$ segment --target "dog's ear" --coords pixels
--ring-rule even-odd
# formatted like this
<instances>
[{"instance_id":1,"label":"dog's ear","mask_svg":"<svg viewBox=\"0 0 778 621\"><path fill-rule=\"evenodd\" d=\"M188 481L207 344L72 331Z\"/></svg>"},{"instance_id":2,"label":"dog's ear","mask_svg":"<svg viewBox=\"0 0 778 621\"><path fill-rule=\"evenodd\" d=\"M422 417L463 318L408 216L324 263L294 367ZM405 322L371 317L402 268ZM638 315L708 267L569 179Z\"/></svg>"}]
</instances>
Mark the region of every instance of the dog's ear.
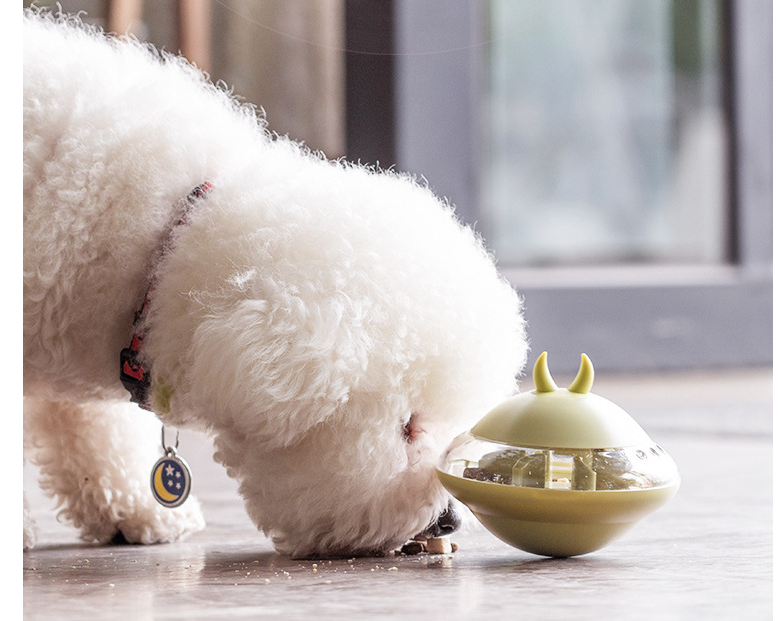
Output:
<instances>
[{"instance_id":1,"label":"dog's ear","mask_svg":"<svg viewBox=\"0 0 778 621\"><path fill-rule=\"evenodd\" d=\"M204 320L195 331L188 357L190 361L187 381L190 406L198 409L206 408L208 420L256 438L269 446L285 446L299 439L304 433L333 414L347 401L360 364L353 345L349 356L345 347L334 342L340 331L335 317L324 307L311 308L292 303L274 308L265 300L243 300L232 311L219 313Z\"/></svg>"}]
</instances>

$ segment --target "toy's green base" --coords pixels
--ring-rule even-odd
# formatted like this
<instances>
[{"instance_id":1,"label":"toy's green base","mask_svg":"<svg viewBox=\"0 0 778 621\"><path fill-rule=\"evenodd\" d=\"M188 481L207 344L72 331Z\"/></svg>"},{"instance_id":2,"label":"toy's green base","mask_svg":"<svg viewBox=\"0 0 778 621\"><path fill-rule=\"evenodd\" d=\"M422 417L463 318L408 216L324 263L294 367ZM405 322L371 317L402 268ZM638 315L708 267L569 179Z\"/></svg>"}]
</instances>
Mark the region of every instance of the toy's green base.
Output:
<instances>
[{"instance_id":1,"label":"toy's green base","mask_svg":"<svg viewBox=\"0 0 778 621\"><path fill-rule=\"evenodd\" d=\"M662 506L674 496L680 486L678 482L661 487L646 489L578 491L516 487L461 478L438 470L439 479L453 496L468 506L488 530L510 545L538 555L564 557L585 554L601 548L625 533L643 517Z\"/></svg>"},{"instance_id":2,"label":"toy's green base","mask_svg":"<svg viewBox=\"0 0 778 621\"><path fill-rule=\"evenodd\" d=\"M474 513L480 522L492 533L506 543L524 551L542 556L559 557L568 557L586 554L602 548L624 534L633 526L634 522L615 524L581 524L536 522L491 515Z\"/></svg>"}]
</instances>

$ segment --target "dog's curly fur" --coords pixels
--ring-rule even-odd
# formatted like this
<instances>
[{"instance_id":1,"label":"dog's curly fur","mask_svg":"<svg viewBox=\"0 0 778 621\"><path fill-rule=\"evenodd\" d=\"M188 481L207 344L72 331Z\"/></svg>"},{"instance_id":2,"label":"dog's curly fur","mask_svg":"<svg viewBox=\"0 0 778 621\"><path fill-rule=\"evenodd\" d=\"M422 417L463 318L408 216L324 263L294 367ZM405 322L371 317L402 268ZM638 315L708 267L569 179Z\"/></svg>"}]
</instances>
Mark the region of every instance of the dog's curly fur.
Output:
<instances>
[{"instance_id":1,"label":"dog's curly fur","mask_svg":"<svg viewBox=\"0 0 778 621\"><path fill-rule=\"evenodd\" d=\"M159 422L129 402L118 378L118 355L129 344L135 312L153 275L156 283L145 324L144 360L153 373L152 404L166 423L202 429L215 437L215 457L238 482L250 516L282 552L298 556L369 554L394 548L435 521L448 504L433 467L450 439L514 390L527 353L519 297L499 274L477 235L457 221L452 208L408 176L328 160L289 139L272 135L253 107L239 103L186 62L135 41L110 38L76 20L28 10L24 18L24 370L27 455L41 467L42 485L59 499L63 513L88 539L106 542L121 534L127 541L148 543L175 539L204 526L195 498L175 510L154 506L147 478L159 450ZM177 227L164 256L159 250L191 189L206 180L215 188L195 206L187 226Z\"/></svg>"}]
</instances>

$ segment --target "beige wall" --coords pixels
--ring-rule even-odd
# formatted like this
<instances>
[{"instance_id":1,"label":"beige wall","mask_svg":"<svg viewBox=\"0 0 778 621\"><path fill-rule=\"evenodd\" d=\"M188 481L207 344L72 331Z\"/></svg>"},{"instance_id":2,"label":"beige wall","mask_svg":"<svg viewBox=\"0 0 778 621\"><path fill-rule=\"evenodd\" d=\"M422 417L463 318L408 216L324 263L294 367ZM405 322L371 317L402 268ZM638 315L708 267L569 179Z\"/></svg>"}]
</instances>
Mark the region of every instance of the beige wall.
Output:
<instances>
[{"instance_id":1,"label":"beige wall","mask_svg":"<svg viewBox=\"0 0 778 621\"><path fill-rule=\"evenodd\" d=\"M226 0L213 4L213 76L234 87L236 94L265 109L271 130L308 143L311 148L324 151L330 157L342 156L345 150L344 111L345 88L344 63L344 15L343 0Z\"/></svg>"}]
</instances>

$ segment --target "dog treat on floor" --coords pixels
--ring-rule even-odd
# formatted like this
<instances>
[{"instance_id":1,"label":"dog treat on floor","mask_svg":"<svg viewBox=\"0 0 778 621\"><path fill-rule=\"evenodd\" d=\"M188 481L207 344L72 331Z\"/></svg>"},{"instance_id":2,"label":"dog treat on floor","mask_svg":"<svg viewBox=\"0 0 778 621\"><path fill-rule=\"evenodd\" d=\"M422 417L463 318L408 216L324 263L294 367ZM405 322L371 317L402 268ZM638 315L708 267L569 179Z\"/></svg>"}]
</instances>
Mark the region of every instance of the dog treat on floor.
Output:
<instances>
[{"instance_id":1,"label":"dog treat on floor","mask_svg":"<svg viewBox=\"0 0 778 621\"><path fill-rule=\"evenodd\" d=\"M425 552L431 554L443 554L456 552L459 548L458 544L451 542L449 536L435 538L425 538L422 540L416 538L410 541L406 542L398 552L400 555L414 556Z\"/></svg>"},{"instance_id":2,"label":"dog treat on floor","mask_svg":"<svg viewBox=\"0 0 778 621\"><path fill-rule=\"evenodd\" d=\"M445 554L453 552L451 541L449 536L444 536L442 537L429 538L426 544L426 549L429 554Z\"/></svg>"},{"instance_id":3,"label":"dog treat on floor","mask_svg":"<svg viewBox=\"0 0 778 621\"><path fill-rule=\"evenodd\" d=\"M426 549L425 543L417 540L412 540L404 544L400 550L400 553L406 555L417 555L427 550Z\"/></svg>"}]
</instances>

